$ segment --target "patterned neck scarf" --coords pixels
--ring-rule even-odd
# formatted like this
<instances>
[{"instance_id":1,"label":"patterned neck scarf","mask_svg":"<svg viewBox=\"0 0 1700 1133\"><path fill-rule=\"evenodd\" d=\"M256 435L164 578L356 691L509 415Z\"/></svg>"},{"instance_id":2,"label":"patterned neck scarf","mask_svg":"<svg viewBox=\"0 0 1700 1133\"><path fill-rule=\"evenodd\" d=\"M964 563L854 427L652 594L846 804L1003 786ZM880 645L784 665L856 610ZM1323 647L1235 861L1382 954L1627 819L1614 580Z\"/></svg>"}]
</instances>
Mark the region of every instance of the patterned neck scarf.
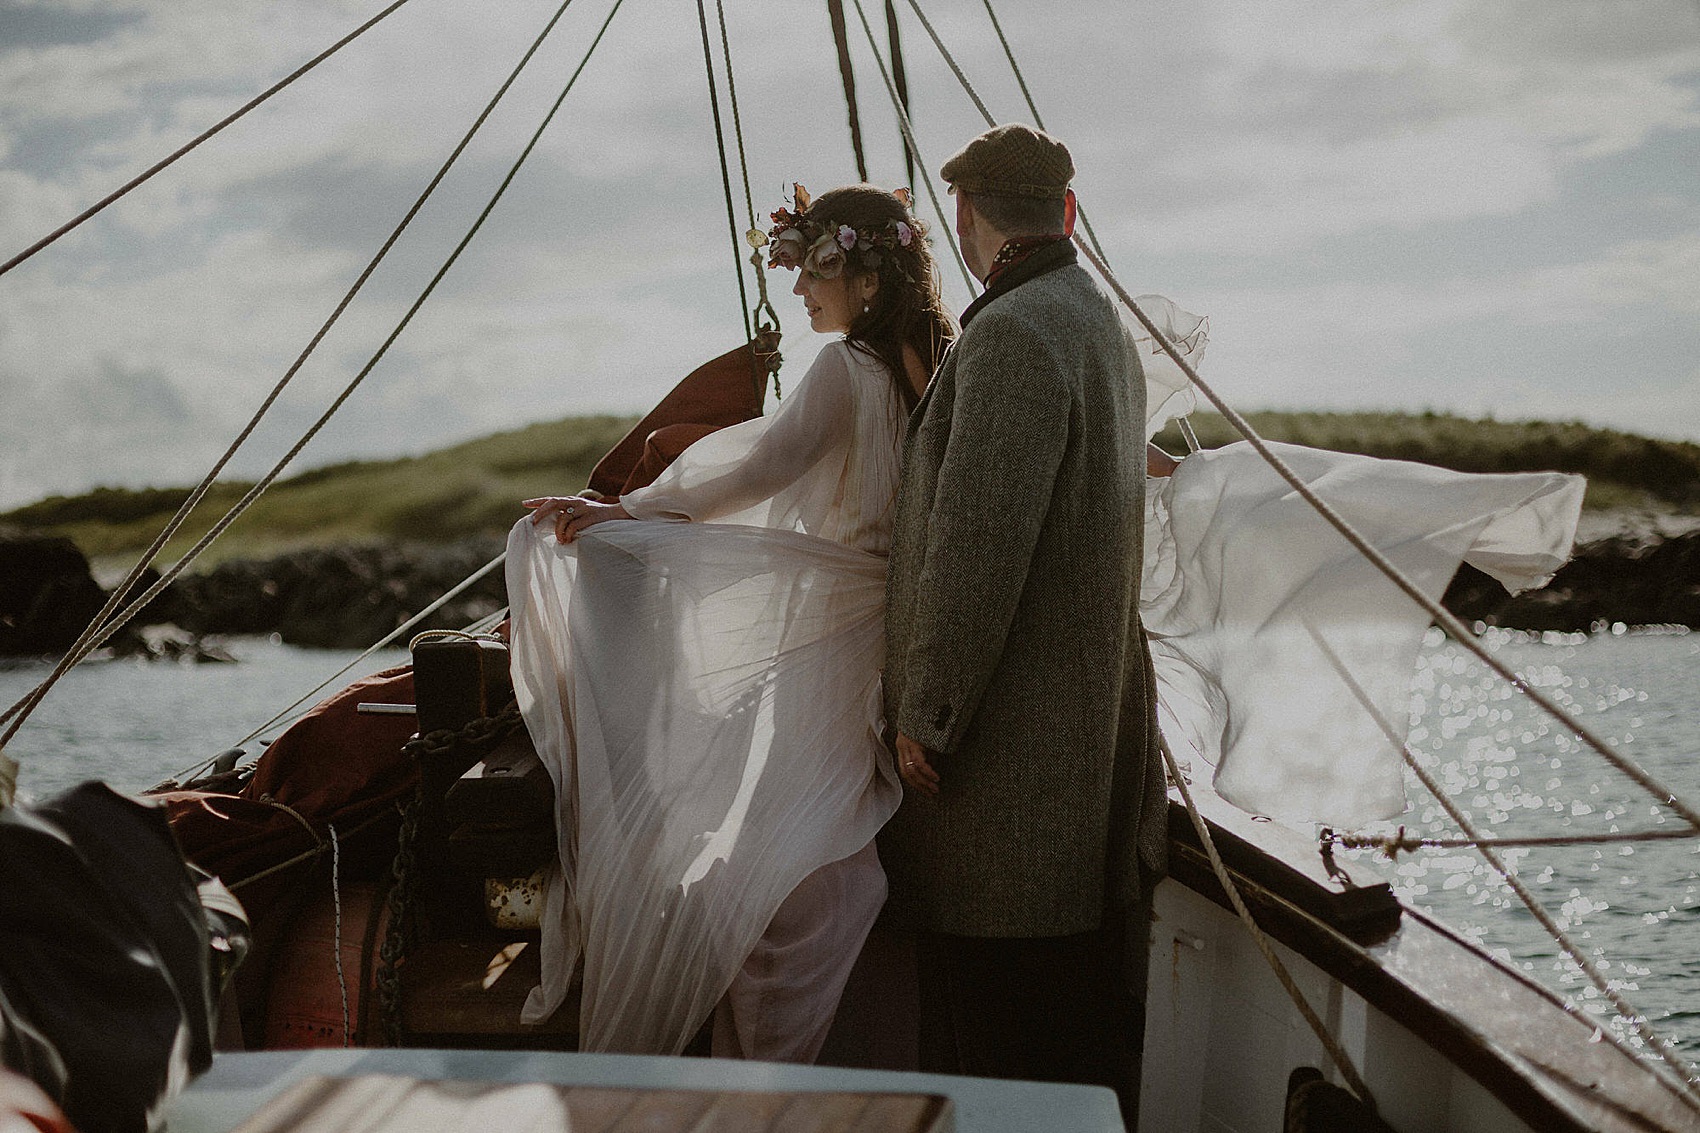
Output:
<instances>
[{"instance_id":1,"label":"patterned neck scarf","mask_svg":"<svg viewBox=\"0 0 1700 1133\"><path fill-rule=\"evenodd\" d=\"M1070 188L1066 193L1064 233L1016 237L1005 242L995 256L983 285L989 288L1009 268L1020 263L1041 249L1072 238L1077 214L1077 205L1074 191Z\"/></svg>"},{"instance_id":2,"label":"patterned neck scarf","mask_svg":"<svg viewBox=\"0 0 1700 1133\"><path fill-rule=\"evenodd\" d=\"M995 256L984 283L989 288L1008 269L1024 261L1039 250L1070 239L1068 235L1052 234L1048 235L1016 237L1006 241Z\"/></svg>"}]
</instances>

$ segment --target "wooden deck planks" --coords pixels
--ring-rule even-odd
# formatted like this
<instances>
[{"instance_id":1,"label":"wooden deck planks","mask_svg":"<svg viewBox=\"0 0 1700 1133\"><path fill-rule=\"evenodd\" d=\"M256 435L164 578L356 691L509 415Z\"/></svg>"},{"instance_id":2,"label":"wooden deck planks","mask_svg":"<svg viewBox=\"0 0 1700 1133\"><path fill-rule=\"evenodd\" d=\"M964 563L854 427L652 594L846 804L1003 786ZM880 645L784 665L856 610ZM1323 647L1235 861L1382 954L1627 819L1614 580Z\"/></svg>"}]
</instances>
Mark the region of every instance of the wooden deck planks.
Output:
<instances>
[{"instance_id":1,"label":"wooden deck planks","mask_svg":"<svg viewBox=\"0 0 1700 1133\"><path fill-rule=\"evenodd\" d=\"M344 1078L313 1076L290 1088L255 1113L236 1133L493 1133L496 1128L544 1133L885 1133L949 1133L954 1128L953 1105L942 1095L826 1092L763 1092L645 1089L529 1084L427 1081L387 1075L366 1075Z\"/></svg>"}]
</instances>

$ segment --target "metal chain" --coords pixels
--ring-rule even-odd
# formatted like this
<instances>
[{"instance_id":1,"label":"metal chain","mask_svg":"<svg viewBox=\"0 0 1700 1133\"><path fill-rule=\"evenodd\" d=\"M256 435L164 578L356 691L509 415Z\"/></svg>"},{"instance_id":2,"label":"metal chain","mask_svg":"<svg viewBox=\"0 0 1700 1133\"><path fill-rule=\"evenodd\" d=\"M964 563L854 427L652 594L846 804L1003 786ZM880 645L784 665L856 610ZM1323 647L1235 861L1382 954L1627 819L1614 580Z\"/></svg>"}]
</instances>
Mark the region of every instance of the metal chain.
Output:
<instances>
[{"instance_id":1,"label":"metal chain","mask_svg":"<svg viewBox=\"0 0 1700 1133\"><path fill-rule=\"evenodd\" d=\"M417 935L413 904L419 882L416 847L424 788L422 783L403 812L388 899L389 923L379 953L380 964L375 976L386 1045L401 1046L402 1037L400 968ZM458 729L441 729L412 738L402 747L403 754L417 762L456 751L484 755L523 724L516 702L510 703L496 716L475 718Z\"/></svg>"},{"instance_id":2,"label":"metal chain","mask_svg":"<svg viewBox=\"0 0 1700 1133\"><path fill-rule=\"evenodd\" d=\"M416 760L428 756L443 755L459 749L470 749L480 752L487 750L512 733L523 723L516 703L511 702L494 716L476 717L458 729L440 729L412 738L403 745L403 754Z\"/></svg>"},{"instance_id":3,"label":"metal chain","mask_svg":"<svg viewBox=\"0 0 1700 1133\"><path fill-rule=\"evenodd\" d=\"M423 791L422 786L403 810L396 856L392 864L392 882L388 897L389 922L379 954L380 963L374 979L378 995L386 1045L398 1047L402 1044L400 1005L401 993L399 967L410 943L408 930L414 889L417 883L414 851Z\"/></svg>"}]
</instances>

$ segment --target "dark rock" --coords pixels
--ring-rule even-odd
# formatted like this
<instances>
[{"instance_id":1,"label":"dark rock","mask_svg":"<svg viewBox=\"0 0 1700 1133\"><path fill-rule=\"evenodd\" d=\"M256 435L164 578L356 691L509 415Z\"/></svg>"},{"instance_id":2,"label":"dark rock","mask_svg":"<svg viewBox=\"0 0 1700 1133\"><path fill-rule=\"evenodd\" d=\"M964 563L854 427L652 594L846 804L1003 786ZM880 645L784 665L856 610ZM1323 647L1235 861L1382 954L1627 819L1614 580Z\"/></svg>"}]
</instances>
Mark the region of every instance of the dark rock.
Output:
<instances>
[{"instance_id":1,"label":"dark rock","mask_svg":"<svg viewBox=\"0 0 1700 1133\"><path fill-rule=\"evenodd\" d=\"M171 607L179 624L192 633L252 634L276 632L290 644L345 648L362 648L382 638L500 553L503 544L493 539L478 539L445 546L362 544L300 550L263 561L229 561L207 572L178 579L171 591ZM502 573L498 569L416 628L459 628L507 604Z\"/></svg>"},{"instance_id":2,"label":"dark rock","mask_svg":"<svg viewBox=\"0 0 1700 1133\"><path fill-rule=\"evenodd\" d=\"M61 653L68 648L103 606L106 596L92 576L88 560L69 538L0 530L0 655L21 656Z\"/></svg>"},{"instance_id":3,"label":"dark rock","mask_svg":"<svg viewBox=\"0 0 1700 1133\"><path fill-rule=\"evenodd\" d=\"M1512 597L1490 578L1471 567L1462 567L1443 598L1443 604L1467 623L1476 621L1507 628L1577 632L1616 622L1632 625L1669 624L1700 628L1700 530L1661 539L1640 534L1616 535L1585 544L1545 588Z\"/></svg>"}]
</instances>

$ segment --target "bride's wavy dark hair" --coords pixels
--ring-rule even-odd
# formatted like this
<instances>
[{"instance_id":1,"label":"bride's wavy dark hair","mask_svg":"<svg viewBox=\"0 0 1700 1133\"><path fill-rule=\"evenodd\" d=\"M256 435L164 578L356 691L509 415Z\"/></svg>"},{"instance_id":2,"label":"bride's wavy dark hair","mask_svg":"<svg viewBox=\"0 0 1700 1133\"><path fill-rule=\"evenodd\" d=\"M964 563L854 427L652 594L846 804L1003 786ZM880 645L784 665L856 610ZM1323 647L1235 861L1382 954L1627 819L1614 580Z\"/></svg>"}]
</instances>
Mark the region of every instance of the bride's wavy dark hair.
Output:
<instances>
[{"instance_id":1,"label":"bride's wavy dark hair","mask_svg":"<svg viewBox=\"0 0 1700 1133\"><path fill-rule=\"evenodd\" d=\"M818 223L828 232L842 224L861 231L880 231L901 221L915 233L908 245L881 249L872 267L853 248L847 259L846 276L874 272L880 284L868 310L856 314L845 336L850 345L873 356L886 366L907 407L913 408L918 399L903 361L903 346L913 348L930 378L945 350L958 334L957 324L944 305L937 266L926 237L927 229L893 193L869 184L856 184L830 190L811 200L805 213L811 229Z\"/></svg>"}]
</instances>

